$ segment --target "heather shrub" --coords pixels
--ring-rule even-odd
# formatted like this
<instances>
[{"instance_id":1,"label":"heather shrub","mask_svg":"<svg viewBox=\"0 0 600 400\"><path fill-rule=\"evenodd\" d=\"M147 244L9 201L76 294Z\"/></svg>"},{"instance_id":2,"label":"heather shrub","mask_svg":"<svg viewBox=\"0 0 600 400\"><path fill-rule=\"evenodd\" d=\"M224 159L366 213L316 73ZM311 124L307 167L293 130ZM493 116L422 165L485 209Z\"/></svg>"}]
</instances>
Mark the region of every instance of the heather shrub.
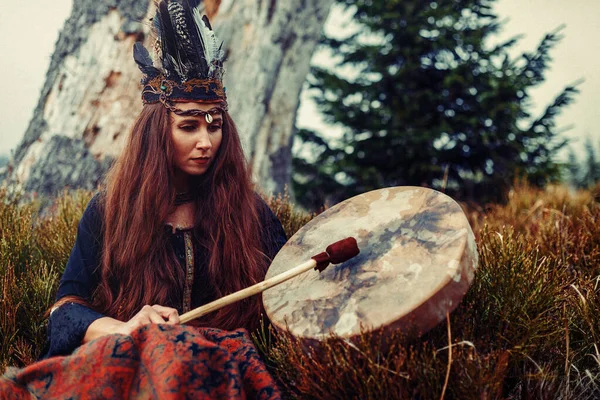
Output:
<instances>
[{"instance_id":1,"label":"heather shrub","mask_svg":"<svg viewBox=\"0 0 600 400\"><path fill-rule=\"evenodd\" d=\"M600 397L600 317L600 206L590 192L570 192L561 186L541 190L518 184L512 191L506 204L482 207L463 205L476 234L479 254L479 267L470 291L447 321L420 338L406 338L399 332L385 340L370 333L363 334L358 344L332 337L317 348L306 349L286 332L262 331L254 337L270 368L290 398L314 399L349 398L374 399L386 398L459 399L533 398L538 399L591 399Z\"/></svg>"},{"instance_id":2,"label":"heather shrub","mask_svg":"<svg viewBox=\"0 0 600 400\"><path fill-rule=\"evenodd\" d=\"M316 214L307 213L297 209L290 201L289 195L286 191L283 195L271 196L263 196L263 198L270 208L279 219L288 238L289 238L303 226L313 218Z\"/></svg>"},{"instance_id":3,"label":"heather shrub","mask_svg":"<svg viewBox=\"0 0 600 400\"><path fill-rule=\"evenodd\" d=\"M53 302L59 280L74 242L78 222L92 193L80 191L64 194L55 200L54 205L40 213L41 200L28 198L20 194L11 192L6 189L0 189L0 292L2 296L0 303L0 370L9 365L24 366L36 360L44 346L46 323L44 314Z\"/></svg>"},{"instance_id":4,"label":"heather shrub","mask_svg":"<svg viewBox=\"0 0 600 400\"><path fill-rule=\"evenodd\" d=\"M408 337L399 332L384 338L366 331L355 344L333 336L317 347L308 348L286 333L268 329L254 333L254 339L270 370L289 398L315 399L352 398L370 399L393 398L511 399L520 398L550 399L563 398L591 399L600 398L600 240L600 205L595 191L571 192L561 186L541 190L518 184L510 194L506 205L462 205L476 235L480 262L472 287L458 308L441 324L420 338ZM77 223L91 195L86 192L65 193L54 201L52 208L39 213L39 200L26 199L3 190L0 196L0 368L10 365L23 366L35 360L44 345L45 326L44 313L53 301L58 282L75 238ZM289 237L313 217L296 209L286 196L264 198L281 221Z\"/></svg>"},{"instance_id":5,"label":"heather shrub","mask_svg":"<svg viewBox=\"0 0 600 400\"><path fill-rule=\"evenodd\" d=\"M58 284L74 243L79 220L94 193L85 191L66 192L54 199L34 199L0 188L0 292L2 296L0 300L0 372L8 365L17 366L24 366L36 360L45 345L46 321L44 315L54 301ZM276 197L264 197L269 205L279 217L288 235L292 234L313 217L296 210L290 202L288 195Z\"/></svg>"}]
</instances>

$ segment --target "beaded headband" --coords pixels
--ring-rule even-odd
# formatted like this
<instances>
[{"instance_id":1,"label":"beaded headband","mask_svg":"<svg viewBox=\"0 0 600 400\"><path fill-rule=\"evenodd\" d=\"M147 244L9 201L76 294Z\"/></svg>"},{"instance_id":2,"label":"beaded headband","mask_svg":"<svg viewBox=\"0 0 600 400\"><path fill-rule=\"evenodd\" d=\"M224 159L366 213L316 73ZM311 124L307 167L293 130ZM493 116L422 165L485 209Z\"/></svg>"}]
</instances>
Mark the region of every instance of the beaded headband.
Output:
<instances>
[{"instance_id":1,"label":"beaded headband","mask_svg":"<svg viewBox=\"0 0 600 400\"><path fill-rule=\"evenodd\" d=\"M172 102L220 102L226 110L226 95L222 80L224 52L214 33L207 17L200 15L198 0L161 0L157 6L157 11L152 26L157 39L154 48L156 59L160 61L160 66L155 66L148 50L138 41L134 46L134 60L144 75L142 79L142 99L144 104L161 103L172 111Z\"/></svg>"}]
</instances>

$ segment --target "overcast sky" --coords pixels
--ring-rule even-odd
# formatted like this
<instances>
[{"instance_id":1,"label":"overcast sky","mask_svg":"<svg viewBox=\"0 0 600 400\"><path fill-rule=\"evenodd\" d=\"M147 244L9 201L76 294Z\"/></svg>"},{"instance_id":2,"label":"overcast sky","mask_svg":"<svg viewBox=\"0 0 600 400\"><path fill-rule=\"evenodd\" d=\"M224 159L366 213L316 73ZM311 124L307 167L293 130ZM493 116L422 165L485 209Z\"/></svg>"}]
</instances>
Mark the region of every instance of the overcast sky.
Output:
<instances>
[{"instance_id":1,"label":"overcast sky","mask_svg":"<svg viewBox=\"0 0 600 400\"><path fill-rule=\"evenodd\" d=\"M539 113L568 84L584 78L584 82L579 87L581 92L576 97L576 102L570 106L558 120L560 126L575 125L564 135L574 139L581 143L584 137L591 137L596 145L600 145L600 129L598 125L600 118L600 53L597 49L600 36L600 0L499 0L497 10L502 17L510 19L506 25L506 37L521 33L526 35L521 41L519 49L533 49L544 35L563 24L567 25L563 31L564 39L550 52L554 60L547 75L547 81L532 92Z\"/></svg>"},{"instance_id":2,"label":"overcast sky","mask_svg":"<svg viewBox=\"0 0 600 400\"><path fill-rule=\"evenodd\" d=\"M597 41L600 36L600 0L497 0L497 10L501 18L508 18L502 38L506 38L519 34L525 35L515 51L533 50L546 33L565 23L564 40L551 53L554 59L544 84L532 92L538 113L568 84L584 78L576 103L569 107L558 120L560 127L575 126L564 135L580 141L586 136L592 137L596 143L600 143L600 131L595 124L600 114L600 54L597 50ZM0 154L15 148L24 133L38 99L59 30L70 12L71 0L11 2L0 0L0 37L2 89L0 93ZM311 107L304 105L300 110L303 121L311 120L318 121ZM329 28L335 27L335 22Z\"/></svg>"}]
</instances>

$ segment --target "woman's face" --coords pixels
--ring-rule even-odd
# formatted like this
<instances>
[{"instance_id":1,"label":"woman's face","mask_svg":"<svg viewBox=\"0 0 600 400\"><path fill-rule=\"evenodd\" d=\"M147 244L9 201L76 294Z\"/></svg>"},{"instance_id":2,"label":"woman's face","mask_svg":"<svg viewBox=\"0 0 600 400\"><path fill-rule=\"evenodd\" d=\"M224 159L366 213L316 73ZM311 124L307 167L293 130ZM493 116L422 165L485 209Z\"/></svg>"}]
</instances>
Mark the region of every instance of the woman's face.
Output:
<instances>
[{"instance_id":1,"label":"woman's face","mask_svg":"<svg viewBox=\"0 0 600 400\"><path fill-rule=\"evenodd\" d=\"M171 132L174 149L175 166L177 170L183 172L188 175L198 176L204 174L213 163L222 140L222 135L223 117L220 112L212 114L212 121L208 122L211 118L207 118L203 115L199 116L182 116L171 112ZM208 111L217 106L218 104L189 102L190 103L176 103L176 107L183 111L197 110Z\"/></svg>"}]
</instances>

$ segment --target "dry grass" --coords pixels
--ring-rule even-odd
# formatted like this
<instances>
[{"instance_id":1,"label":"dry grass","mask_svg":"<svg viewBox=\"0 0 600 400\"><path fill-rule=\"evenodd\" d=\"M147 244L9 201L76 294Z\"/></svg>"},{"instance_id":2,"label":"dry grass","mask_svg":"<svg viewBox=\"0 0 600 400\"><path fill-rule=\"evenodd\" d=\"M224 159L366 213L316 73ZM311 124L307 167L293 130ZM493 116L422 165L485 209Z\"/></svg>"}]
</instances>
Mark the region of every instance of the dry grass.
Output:
<instances>
[{"instance_id":1,"label":"dry grass","mask_svg":"<svg viewBox=\"0 0 600 400\"><path fill-rule=\"evenodd\" d=\"M303 226L313 218L317 214L308 214L297 209L290 201L289 195L286 191L283 195L271 196L262 196L265 201L281 222L287 236L289 238Z\"/></svg>"},{"instance_id":2,"label":"dry grass","mask_svg":"<svg viewBox=\"0 0 600 400\"><path fill-rule=\"evenodd\" d=\"M41 350L44 343L46 323L42 315L53 302L60 275L63 270L74 242L78 222L92 193L83 192L65 193L55 203L44 218L38 214L40 201L27 199L18 194L12 193L4 189L0 189L0 292L2 296L0 300L0 370L9 365L23 366L35 361Z\"/></svg>"},{"instance_id":3,"label":"dry grass","mask_svg":"<svg viewBox=\"0 0 600 400\"><path fill-rule=\"evenodd\" d=\"M306 349L288 334L262 331L254 338L271 370L290 398L319 399L441 398L443 391L446 399L557 399L600 399L600 242L600 206L597 201L600 190L572 193L561 187L553 187L543 191L520 185L512 191L507 204L486 207L464 206L477 237L480 263L473 286L459 307L447 321L419 339L406 338L399 332L384 340L366 332L356 345L333 337L319 347ZM77 222L91 193L60 196L52 213L39 217L35 200L23 202L6 192L0 192L0 367L11 365L21 366L31 362L42 348L44 333L43 312L51 304L59 277L73 243ZM266 199L290 236L313 217L294 209L286 197Z\"/></svg>"},{"instance_id":4,"label":"dry grass","mask_svg":"<svg viewBox=\"0 0 600 400\"><path fill-rule=\"evenodd\" d=\"M571 193L563 187L553 187L543 191L519 184L512 192L508 204L488 206L484 209L472 206L463 206L477 235L480 263L473 286L447 324L442 324L418 340L403 338L400 333L387 340L389 347L373 346L371 334L365 333L360 344L353 345L333 337L318 349L302 350L300 343L285 333L264 332L255 338L272 371L291 398L314 399L351 398L371 399L388 398L440 399L447 379L446 399L475 399L524 398L547 399L565 398L591 399L600 397L600 252L600 206L592 192ZM451 331L451 360L448 346L448 324Z\"/></svg>"}]
</instances>

